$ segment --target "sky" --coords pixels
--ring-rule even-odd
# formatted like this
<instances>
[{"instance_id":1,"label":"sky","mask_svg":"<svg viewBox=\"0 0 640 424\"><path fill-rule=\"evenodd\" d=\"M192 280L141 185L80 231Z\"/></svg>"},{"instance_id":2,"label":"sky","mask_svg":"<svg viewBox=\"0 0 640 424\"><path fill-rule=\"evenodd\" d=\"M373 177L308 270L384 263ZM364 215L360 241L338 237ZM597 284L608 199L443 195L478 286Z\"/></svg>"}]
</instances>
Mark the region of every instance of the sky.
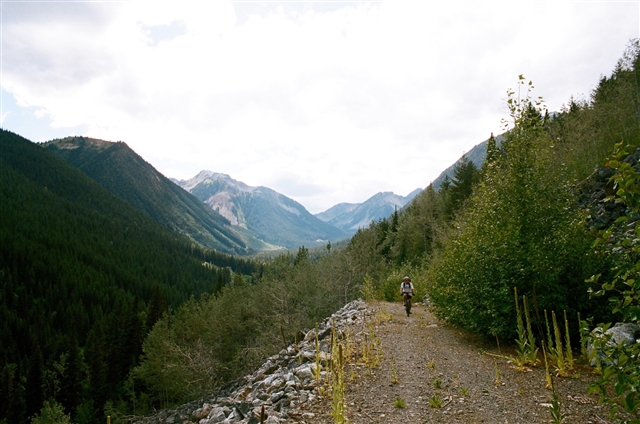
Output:
<instances>
[{"instance_id":1,"label":"sky","mask_svg":"<svg viewBox=\"0 0 640 424\"><path fill-rule=\"evenodd\" d=\"M0 126L38 143L75 134L125 143L168 178L190 179L202 170L221 172L252 186L267 186L297 201L315 214L341 202L360 203L382 190L404 195L426 186L467 151L503 129L502 120L508 118L507 90L516 88L519 74L534 83L534 97L542 96L549 111L558 111L572 99L587 100L601 77L610 75L631 39L640 37L640 1L471 1L325 1L309 2L197 0L163 1L0 1Z\"/></svg>"}]
</instances>

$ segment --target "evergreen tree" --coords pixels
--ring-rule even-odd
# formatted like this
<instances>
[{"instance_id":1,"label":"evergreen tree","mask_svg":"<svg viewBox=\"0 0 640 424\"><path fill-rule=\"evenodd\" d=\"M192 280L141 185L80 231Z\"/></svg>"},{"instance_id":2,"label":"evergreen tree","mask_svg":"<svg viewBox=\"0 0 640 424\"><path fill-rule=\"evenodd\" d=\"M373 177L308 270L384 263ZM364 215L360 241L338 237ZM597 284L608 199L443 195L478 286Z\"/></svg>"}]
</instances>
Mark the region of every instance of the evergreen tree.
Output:
<instances>
[{"instance_id":1,"label":"evergreen tree","mask_svg":"<svg viewBox=\"0 0 640 424\"><path fill-rule=\"evenodd\" d=\"M58 395L58 400L68 415L73 415L81 401L81 386L85 376L84 370L85 366L82 360L82 356L77 341L74 337L70 337L68 341L65 353L66 357L66 362L60 377L60 391Z\"/></svg>"},{"instance_id":2,"label":"evergreen tree","mask_svg":"<svg viewBox=\"0 0 640 424\"><path fill-rule=\"evenodd\" d=\"M107 355L107 345L103 329L103 324L94 326L88 338L86 351L86 355L88 368L88 398L92 401L94 406L100 410L103 408L109 397L109 391L107 381L108 368Z\"/></svg>"},{"instance_id":3,"label":"evergreen tree","mask_svg":"<svg viewBox=\"0 0 640 424\"><path fill-rule=\"evenodd\" d=\"M304 262L309 261L309 251L306 247L302 246L298 249L298 251L294 260L294 265L298 265Z\"/></svg>"},{"instance_id":4,"label":"evergreen tree","mask_svg":"<svg viewBox=\"0 0 640 424\"><path fill-rule=\"evenodd\" d=\"M25 402L27 406L27 410L26 413L29 418L37 414L43 406L44 399L43 378L43 367L44 369L42 353L39 344L35 343L33 349L33 353L29 361L29 366L25 389ZM0 408L4 407L0 404Z\"/></svg>"},{"instance_id":5,"label":"evergreen tree","mask_svg":"<svg viewBox=\"0 0 640 424\"><path fill-rule=\"evenodd\" d=\"M45 401L43 406L39 414L31 422L31 424L70 424L72 423L70 415L64 413L64 409L61 405L54 401Z\"/></svg>"},{"instance_id":6,"label":"evergreen tree","mask_svg":"<svg viewBox=\"0 0 640 424\"><path fill-rule=\"evenodd\" d=\"M481 172L482 176L488 172L488 168L492 167L495 163L497 159L499 152L495 138L493 133L491 133L490 137L487 142L485 161L482 163Z\"/></svg>"},{"instance_id":7,"label":"evergreen tree","mask_svg":"<svg viewBox=\"0 0 640 424\"><path fill-rule=\"evenodd\" d=\"M456 165L448 192L446 207L447 217L452 218L455 213L461 209L464 203L471 195L473 188L479 179L480 174L475 164L469 160L464 154L459 163Z\"/></svg>"},{"instance_id":8,"label":"evergreen tree","mask_svg":"<svg viewBox=\"0 0 640 424\"><path fill-rule=\"evenodd\" d=\"M21 378L19 368L14 364L6 364L3 371L3 383L2 381L3 403L7 406L3 413L7 424L21 424L24 418L25 412L25 408L22 388L20 382Z\"/></svg>"},{"instance_id":9,"label":"evergreen tree","mask_svg":"<svg viewBox=\"0 0 640 424\"><path fill-rule=\"evenodd\" d=\"M158 320L161 319L167 308L166 302L162 294L162 291L159 285L156 285L152 294L147 310L146 320L145 323L146 331L149 332L153 327Z\"/></svg>"}]
</instances>

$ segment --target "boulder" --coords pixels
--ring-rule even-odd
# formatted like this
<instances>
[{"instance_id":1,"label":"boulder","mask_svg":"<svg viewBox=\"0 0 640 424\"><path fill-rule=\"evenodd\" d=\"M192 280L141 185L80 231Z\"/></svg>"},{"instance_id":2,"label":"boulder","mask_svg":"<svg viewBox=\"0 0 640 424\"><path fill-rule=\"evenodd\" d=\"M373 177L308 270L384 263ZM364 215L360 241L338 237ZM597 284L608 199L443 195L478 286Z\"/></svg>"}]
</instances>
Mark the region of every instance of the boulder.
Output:
<instances>
[{"instance_id":1,"label":"boulder","mask_svg":"<svg viewBox=\"0 0 640 424\"><path fill-rule=\"evenodd\" d=\"M609 340L605 343L607 347L612 347L623 343L624 346L629 346L639 341L637 339L640 332L640 328L637 324L631 323L617 323L602 334L601 328L597 328L591 333L594 338L600 339L605 338ZM590 362L591 366L597 366L597 360L598 357L601 363L606 363L609 361L603 352L599 351L597 354L597 358L595 356ZM587 351L590 358L594 348L590 342L587 347Z\"/></svg>"}]
</instances>

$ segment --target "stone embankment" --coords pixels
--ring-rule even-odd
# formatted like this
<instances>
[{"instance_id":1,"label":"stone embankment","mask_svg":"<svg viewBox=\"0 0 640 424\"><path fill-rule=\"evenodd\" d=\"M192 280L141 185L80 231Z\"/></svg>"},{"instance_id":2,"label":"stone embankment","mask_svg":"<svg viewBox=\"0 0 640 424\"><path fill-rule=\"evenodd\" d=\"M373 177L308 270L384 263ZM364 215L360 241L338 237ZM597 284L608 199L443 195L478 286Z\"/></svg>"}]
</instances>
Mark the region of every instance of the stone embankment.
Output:
<instances>
[{"instance_id":1,"label":"stone embankment","mask_svg":"<svg viewBox=\"0 0 640 424\"><path fill-rule=\"evenodd\" d=\"M291 345L266 360L260 368L253 373L227 385L211 396L186 404L174 409L163 410L151 416L132 420L133 423L144 424L156 423L179 424L201 424L232 423L257 424L261 422L270 424L290 421L292 411L297 410L299 406L312 403L317 396L317 385L314 376L316 365L316 329L307 332L302 342ZM371 312L364 301L357 300L349 303L318 325L319 354L325 360L330 358L330 336L333 324L337 333L342 333L348 325L361 324Z\"/></svg>"}]
</instances>

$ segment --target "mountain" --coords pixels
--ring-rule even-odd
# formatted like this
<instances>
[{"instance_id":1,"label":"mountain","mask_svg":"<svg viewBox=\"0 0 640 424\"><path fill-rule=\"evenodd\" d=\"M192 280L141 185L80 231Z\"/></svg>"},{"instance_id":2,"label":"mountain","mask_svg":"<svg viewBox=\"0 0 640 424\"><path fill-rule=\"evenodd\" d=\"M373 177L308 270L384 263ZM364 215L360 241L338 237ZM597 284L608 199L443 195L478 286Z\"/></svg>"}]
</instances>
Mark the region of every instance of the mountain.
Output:
<instances>
[{"instance_id":1,"label":"mountain","mask_svg":"<svg viewBox=\"0 0 640 424\"><path fill-rule=\"evenodd\" d=\"M345 231L350 234L354 234L360 228L367 227L371 221L376 221L390 216L395 210L403 207L423 190L418 188L406 196L400 196L390 192L380 192L370 198L361 204L341 203L315 216L320 219Z\"/></svg>"},{"instance_id":2,"label":"mountain","mask_svg":"<svg viewBox=\"0 0 640 424\"><path fill-rule=\"evenodd\" d=\"M265 242L293 250L303 245L309 247L347 238L349 234L319 219L310 213L299 203L267 187L252 187L233 179L229 175L207 171L203 171L190 180L174 181L179 185L226 218L236 228L244 228Z\"/></svg>"},{"instance_id":3,"label":"mountain","mask_svg":"<svg viewBox=\"0 0 640 424\"><path fill-rule=\"evenodd\" d=\"M334 219L340 216L351 213L355 209L361 204L359 203L340 203L330 208L323 212L314 215L325 222L329 222Z\"/></svg>"},{"instance_id":4,"label":"mountain","mask_svg":"<svg viewBox=\"0 0 640 424\"><path fill-rule=\"evenodd\" d=\"M262 250L273 249L270 245L257 239L247 232L234 228L228 220L205 205L192 195L178 187L139 156L123 142L111 142L83 137L69 137L42 144L46 149L67 161L114 194L148 215L169 229L186 236L203 246L231 254L247 254Z\"/></svg>"},{"instance_id":5,"label":"mountain","mask_svg":"<svg viewBox=\"0 0 640 424\"><path fill-rule=\"evenodd\" d=\"M468 152L462 156L465 157L480 169L486 157L487 144L488 140L485 140L475 146ZM453 176L454 170L458 164L462 161L462 157L449 167L444 170L432 183L434 189L438 190L447 176L450 180ZM498 147L502 142L504 138L503 135L499 135L494 138Z\"/></svg>"}]
</instances>

